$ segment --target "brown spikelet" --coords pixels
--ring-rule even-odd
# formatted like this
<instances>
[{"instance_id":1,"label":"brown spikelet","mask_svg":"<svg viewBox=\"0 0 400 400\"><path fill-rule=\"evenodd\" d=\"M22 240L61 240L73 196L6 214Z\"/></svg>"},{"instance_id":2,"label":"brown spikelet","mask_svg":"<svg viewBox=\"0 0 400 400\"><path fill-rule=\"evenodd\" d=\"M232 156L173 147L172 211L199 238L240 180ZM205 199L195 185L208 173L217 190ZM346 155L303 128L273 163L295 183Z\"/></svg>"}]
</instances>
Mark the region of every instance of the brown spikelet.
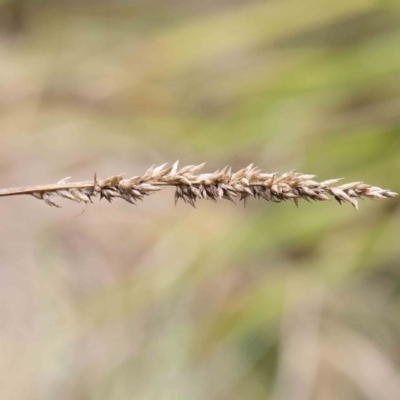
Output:
<instances>
[{"instance_id":1,"label":"brown spikelet","mask_svg":"<svg viewBox=\"0 0 400 400\"><path fill-rule=\"evenodd\" d=\"M69 177L65 178L53 185L44 185L5 189L0 190L0 196L7 196L29 194L51 206L60 207L54 200L57 196L78 202L92 203L92 197L104 198L110 202L115 198L120 198L132 204L159 190L164 186L175 186L175 202L182 200L195 207L195 202L199 199L206 199L214 201L225 199L235 203L235 199L241 200L246 205L249 198L253 197L276 203L287 201L293 202L297 207L301 199L308 201L326 201L333 197L340 203L349 202L358 211L358 200L365 198L378 200L396 197L397 193L360 182L356 182L335 186L342 178L326 180L322 182L314 181L315 175L307 175L294 170L279 176L275 173L264 173L252 164L245 168L233 173L230 167L226 167L213 173L199 173L206 163L191 165L178 169L178 161L169 168L164 164L158 167L154 165L149 168L143 176L135 176L131 178L124 178L124 174L115 175L100 181L95 173L93 181L69 183Z\"/></svg>"}]
</instances>

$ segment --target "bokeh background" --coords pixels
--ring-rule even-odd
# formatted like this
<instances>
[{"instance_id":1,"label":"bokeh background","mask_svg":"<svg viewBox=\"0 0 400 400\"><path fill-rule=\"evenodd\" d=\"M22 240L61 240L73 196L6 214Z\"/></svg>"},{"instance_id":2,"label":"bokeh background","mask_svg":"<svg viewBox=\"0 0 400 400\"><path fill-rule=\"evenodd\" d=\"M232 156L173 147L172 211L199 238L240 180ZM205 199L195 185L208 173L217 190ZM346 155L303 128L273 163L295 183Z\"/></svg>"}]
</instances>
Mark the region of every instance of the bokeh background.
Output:
<instances>
[{"instance_id":1,"label":"bokeh background","mask_svg":"<svg viewBox=\"0 0 400 400\"><path fill-rule=\"evenodd\" d=\"M270 204L251 200L246 208L226 202L199 202L196 210L180 202L175 208L172 189L165 189L136 207L122 201L96 203L79 216L85 206L63 200L61 211L29 197L0 198L0 398L6 400L242 400L391 400L400 399L400 198L379 202L362 202L358 214L350 206L333 203ZM123 172L134 176L142 173L151 165L181 159L181 165L207 161L207 171L230 164L237 170L253 162L267 171L295 170L318 175L321 180L344 176L347 182L359 180L400 192L400 4L396 0L271 0L267 1L207 0L79 0L0 0L0 188L54 182L72 174L72 180L91 179L95 170L101 178Z\"/></svg>"}]
</instances>

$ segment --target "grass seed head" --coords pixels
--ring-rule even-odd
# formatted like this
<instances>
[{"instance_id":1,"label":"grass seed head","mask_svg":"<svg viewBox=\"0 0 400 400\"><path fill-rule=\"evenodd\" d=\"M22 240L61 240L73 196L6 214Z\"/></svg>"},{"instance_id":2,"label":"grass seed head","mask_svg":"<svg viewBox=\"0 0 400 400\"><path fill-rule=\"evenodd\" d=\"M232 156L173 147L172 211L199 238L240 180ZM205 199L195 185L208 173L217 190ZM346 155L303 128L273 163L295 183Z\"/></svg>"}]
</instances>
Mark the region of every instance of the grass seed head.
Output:
<instances>
[{"instance_id":1,"label":"grass seed head","mask_svg":"<svg viewBox=\"0 0 400 400\"><path fill-rule=\"evenodd\" d=\"M303 174L295 170L285 173L280 176L275 173L266 173L251 164L247 167L233 173L229 166L211 173L199 173L206 164L190 165L179 169L178 161L168 168L166 163L157 167L153 165L147 170L143 176L135 176L129 179L124 179L124 174L115 175L100 181L95 173L93 181L69 183L70 176L61 180L57 184L7 189L0 190L0 196L7 196L25 194L30 194L51 206L60 207L54 200L55 196L78 202L92 203L92 197L104 198L110 202L115 198L120 198L132 204L157 191L166 186L175 186L175 202L182 200L195 207L196 200L203 199L215 201L219 199L225 199L234 202L234 198L238 198L246 204L249 198L253 197L276 203L288 201L298 204L301 199L308 201L328 201L331 197L337 200L340 204L348 202L358 211L358 199L367 198L373 200L381 200L396 197L397 193L361 182L356 182L335 186L343 178L326 180L321 182L314 181L315 175Z\"/></svg>"}]
</instances>

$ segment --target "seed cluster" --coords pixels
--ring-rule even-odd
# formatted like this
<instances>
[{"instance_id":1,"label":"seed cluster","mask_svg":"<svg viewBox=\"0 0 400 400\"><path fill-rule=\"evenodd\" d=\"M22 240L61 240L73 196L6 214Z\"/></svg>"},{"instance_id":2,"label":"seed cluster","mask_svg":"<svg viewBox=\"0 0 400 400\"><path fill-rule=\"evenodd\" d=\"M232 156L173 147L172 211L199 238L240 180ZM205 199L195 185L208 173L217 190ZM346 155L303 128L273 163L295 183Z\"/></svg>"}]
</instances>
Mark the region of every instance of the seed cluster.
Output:
<instances>
[{"instance_id":1,"label":"seed cluster","mask_svg":"<svg viewBox=\"0 0 400 400\"><path fill-rule=\"evenodd\" d=\"M57 184L0 190L0 196L24 194L30 194L51 206L60 207L54 200L55 195L78 202L91 203L93 197L99 196L106 199L110 202L115 198L120 198L133 204L147 196L159 190L164 186L172 186L176 187L175 196L175 201L182 200L194 206L197 199L209 199L215 201L219 199L226 199L233 202L237 199L246 203L249 197L253 197L276 203L284 201L290 201L298 205L299 200L303 199L307 201L325 201L330 199L329 195L333 197L340 203L349 202L358 211L358 199L366 198L377 200L395 197L397 193L359 182L350 183L334 187L341 179L334 179L318 182L314 180L315 176L300 173L294 170L280 176L276 173L265 173L252 165L233 173L231 167L226 167L213 173L197 173L203 168L205 164L187 166L179 169L177 161L172 167L168 167L164 164L158 167L153 166L147 170L143 176L135 176L125 180L121 174L100 181L95 174L94 181L68 183L69 178L62 179Z\"/></svg>"}]
</instances>

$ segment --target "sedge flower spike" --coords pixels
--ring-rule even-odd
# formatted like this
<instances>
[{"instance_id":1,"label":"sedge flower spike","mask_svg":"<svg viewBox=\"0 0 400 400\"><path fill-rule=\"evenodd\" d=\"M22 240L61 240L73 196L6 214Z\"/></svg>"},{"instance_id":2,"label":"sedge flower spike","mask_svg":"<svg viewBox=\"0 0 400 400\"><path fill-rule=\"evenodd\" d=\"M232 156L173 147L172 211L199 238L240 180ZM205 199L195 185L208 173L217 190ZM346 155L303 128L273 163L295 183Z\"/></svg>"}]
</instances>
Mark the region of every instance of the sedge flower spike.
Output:
<instances>
[{"instance_id":1,"label":"sedge flower spike","mask_svg":"<svg viewBox=\"0 0 400 400\"><path fill-rule=\"evenodd\" d=\"M246 203L249 198L253 197L276 203L287 201L293 202L297 205L300 200L312 201L326 201L334 197L339 203L350 202L354 208L358 211L358 200L365 198L373 200L379 200L396 197L397 193L361 182L350 183L336 186L342 178L318 182L314 180L315 176L300 173L295 170L282 174L262 172L259 168L251 165L234 173L229 166L211 173L199 173L206 163L179 168L177 161L172 167L168 167L164 164L158 167L152 166L141 176L136 176L126 179L123 174L113 176L100 181L95 173L93 180L89 181L71 183L67 177L54 184L5 189L0 189L0 196L24 195L29 194L51 206L59 207L54 198L59 197L78 202L91 203L93 197L104 198L110 202L115 198L120 198L135 205L137 200L143 200L145 196L155 193L165 186L175 186L175 202L182 200L194 206L196 201L200 199L209 199L215 201L219 199L226 199L233 202L237 199Z\"/></svg>"}]
</instances>

